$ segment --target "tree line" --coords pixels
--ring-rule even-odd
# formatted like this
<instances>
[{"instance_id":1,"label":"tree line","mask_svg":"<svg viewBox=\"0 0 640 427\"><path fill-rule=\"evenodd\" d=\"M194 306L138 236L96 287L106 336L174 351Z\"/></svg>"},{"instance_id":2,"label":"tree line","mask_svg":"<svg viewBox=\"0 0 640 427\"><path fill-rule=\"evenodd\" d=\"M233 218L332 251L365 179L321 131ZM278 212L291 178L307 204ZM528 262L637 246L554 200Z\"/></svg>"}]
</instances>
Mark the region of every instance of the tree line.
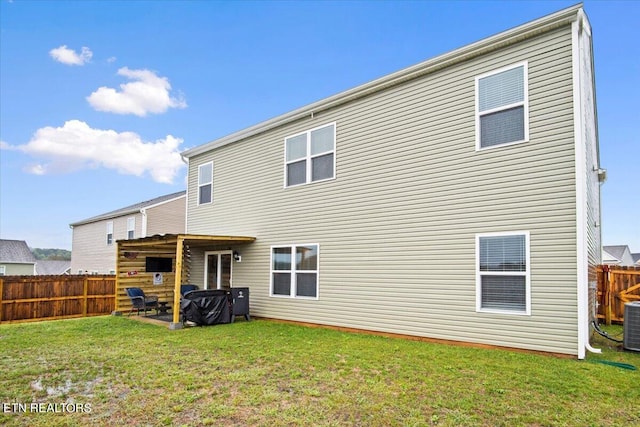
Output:
<instances>
[{"instance_id":1,"label":"tree line","mask_svg":"<svg viewBox=\"0 0 640 427\"><path fill-rule=\"evenodd\" d=\"M71 251L66 250L62 249L53 249L31 248L32 253L37 260L71 260Z\"/></svg>"}]
</instances>

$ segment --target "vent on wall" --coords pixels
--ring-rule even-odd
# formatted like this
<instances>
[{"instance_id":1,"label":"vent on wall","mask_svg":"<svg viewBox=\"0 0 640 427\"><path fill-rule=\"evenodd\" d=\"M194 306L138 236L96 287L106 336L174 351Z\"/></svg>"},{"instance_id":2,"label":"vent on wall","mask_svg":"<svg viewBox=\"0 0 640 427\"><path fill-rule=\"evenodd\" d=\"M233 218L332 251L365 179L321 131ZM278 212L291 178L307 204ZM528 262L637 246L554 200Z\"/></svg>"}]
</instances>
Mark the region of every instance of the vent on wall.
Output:
<instances>
[{"instance_id":1,"label":"vent on wall","mask_svg":"<svg viewBox=\"0 0 640 427\"><path fill-rule=\"evenodd\" d=\"M627 350L638 351L640 352L640 301L630 302L625 304L623 333L624 337L623 347Z\"/></svg>"}]
</instances>

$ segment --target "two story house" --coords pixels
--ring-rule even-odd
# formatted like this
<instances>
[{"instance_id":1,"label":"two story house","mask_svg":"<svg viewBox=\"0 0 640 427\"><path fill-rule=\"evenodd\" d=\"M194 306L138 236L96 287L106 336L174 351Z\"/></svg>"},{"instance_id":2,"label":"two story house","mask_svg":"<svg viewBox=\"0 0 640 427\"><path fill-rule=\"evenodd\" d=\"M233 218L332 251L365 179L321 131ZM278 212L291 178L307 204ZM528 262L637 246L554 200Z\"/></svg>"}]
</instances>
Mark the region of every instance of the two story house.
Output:
<instances>
[{"instance_id":1,"label":"two story house","mask_svg":"<svg viewBox=\"0 0 640 427\"><path fill-rule=\"evenodd\" d=\"M72 247L71 274L115 274L116 268L116 256L115 241L121 239L134 239L158 234L177 233L185 232L185 205L186 195L185 190L158 197L70 224L72 230Z\"/></svg>"},{"instance_id":2,"label":"two story house","mask_svg":"<svg viewBox=\"0 0 640 427\"><path fill-rule=\"evenodd\" d=\"M590 321L595 314L596 265L601 261L599 189L605 174L599 163L591 26L580 4L541 18L184 152L188 162L187 235L175 237L175 290L180 285L182 270L188 263L189 281L203 288L250 287L252 316L445 340L568 354L583 358L590 347ZM134 246L120 249L124 255L144 253ZM125 266L119 277L128 277Z\"/></svg>"}]
</instances>

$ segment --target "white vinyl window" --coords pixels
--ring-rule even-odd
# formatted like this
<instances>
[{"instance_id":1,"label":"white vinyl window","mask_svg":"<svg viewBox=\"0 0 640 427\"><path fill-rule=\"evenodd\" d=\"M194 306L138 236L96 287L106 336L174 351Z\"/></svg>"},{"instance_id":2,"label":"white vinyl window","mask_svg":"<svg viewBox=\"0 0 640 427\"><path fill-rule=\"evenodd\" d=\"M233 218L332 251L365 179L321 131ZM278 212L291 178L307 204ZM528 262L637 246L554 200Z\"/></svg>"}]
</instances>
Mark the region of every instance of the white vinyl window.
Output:
<instances>
[{"instance_id":1,"label":"white vinyl window","mask_svg":"<svg viewBox=\"0 0 640 427\"><path fill-rule=\"evenodd\" d=\"M476 142L478 150L503 145L528 141L529 137L528 121L528 77L527 62L517 64L476 77Z\"/></svg>"},{"instance_id":2,"label":"white vinyl window","mask_svg":"<svg viewBox=\"0 0 640 427\"><path fill-rule=\"evenodd\" d=\"M106 223L106 244L108 245L112 245L113 243L113 221L112 223L111 221Z\"/></svg>"},{"instance_id":3,"label":"white vinyl window","mask_svg":"<svg viewBox=\"0 0 640 427\"><path fill-rule=\"evenodd\" d=\"M0 276L5 275L6 273L6 266L4 265L0 265Z\"/></svg>"},{"instance_id":4,"label":"white vinyl window","mask_svg":"<svg viewBox=\"0 0 640 427\"><path fill-rule=\"evenodd\" d=\"M134 239L135 235L135 217L132 217L127 219L127 239Z\"/></svg>"},{"instance_id":5,"label":"white vinyl window","mask_svg":"<svg viewBox=\"0 0 640 427\"><path fill-rule=\"evenodd\" d=\"M476 271L477 275L476 286L478 311L503 312L518 314L530 314L530 277L529 232L511 232L507 233L477 234L476 239Z\"/></svg>"},{"instance_id":6,"label":"white vinyl window","mask_svg":"<svg viewBox=\"0 0 640 427\"><path fill-rule=\"evenodd\" d=\"M270 296L277 296L295 298L307 298L318 299L319 244L299 244L301 245L281 246L274 246L271 250L271 275Z\"/></svg>"},{"instance_id":7,"label":"white vinyl window","mask_svg":"<svg viewBox=\"0 0 640 427\"><path fill-rule=\"evenodd\" d=\"M198 167L198 205L212 203L213 187L213 163L209 162Z\"/></svg>"},{"instance_id":8,"label":"white vinyl window","mask_svg":"<svg viewBox=\"0 0 640 427\"><path fill-rule=\"evenodd\" d=\"M285 138L285 187L288 187L335 178L335 122L289 137Z\"/></svg>"}]
</instances>

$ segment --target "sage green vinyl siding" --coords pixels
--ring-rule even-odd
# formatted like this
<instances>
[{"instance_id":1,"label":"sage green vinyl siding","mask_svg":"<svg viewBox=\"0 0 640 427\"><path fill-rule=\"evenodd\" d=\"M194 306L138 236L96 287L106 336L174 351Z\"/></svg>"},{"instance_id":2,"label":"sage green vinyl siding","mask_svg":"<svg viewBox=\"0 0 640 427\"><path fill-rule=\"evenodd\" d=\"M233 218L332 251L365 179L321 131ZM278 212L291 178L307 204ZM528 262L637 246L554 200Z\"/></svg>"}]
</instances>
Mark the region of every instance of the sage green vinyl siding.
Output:
<instances>
[{"instance_id":1,"label":"sage green vinyl siding","mask_svg":"<svg viewBox=\"0 0 640 427\"><path fill-rule=\"evenodd\" d=\"M35 273L34 263L0 263L0 266L5 266L4 276L16 275L34 275Z\"/></svg>"},{"instance_id":2,"label":"sage green vinyl siding","mask_svg":"<svg viewBox=\"0 0 640 427\"><path fill-rule=\"evenodd\" d=\"M233 285L251 287L251 315L387 332L572 354L577 352L576 275L576 213L571 38L569 25L320 113L190 158L188 184L188 233L256 236L256 242L238 249L243 262L234 264ZM531 316L476 313L475 233L529 231L531 240ZM522 61L528 62L530 142L480 151L475 151L475 76ZM332 122L336 123L336 175L335 180L284 189L284 138ZM310 242L320 244L318 300L269 298L270 246ZM197 166L210 161L215 161L213 204L197 207Z\"/></svg>"}]
</instances>

